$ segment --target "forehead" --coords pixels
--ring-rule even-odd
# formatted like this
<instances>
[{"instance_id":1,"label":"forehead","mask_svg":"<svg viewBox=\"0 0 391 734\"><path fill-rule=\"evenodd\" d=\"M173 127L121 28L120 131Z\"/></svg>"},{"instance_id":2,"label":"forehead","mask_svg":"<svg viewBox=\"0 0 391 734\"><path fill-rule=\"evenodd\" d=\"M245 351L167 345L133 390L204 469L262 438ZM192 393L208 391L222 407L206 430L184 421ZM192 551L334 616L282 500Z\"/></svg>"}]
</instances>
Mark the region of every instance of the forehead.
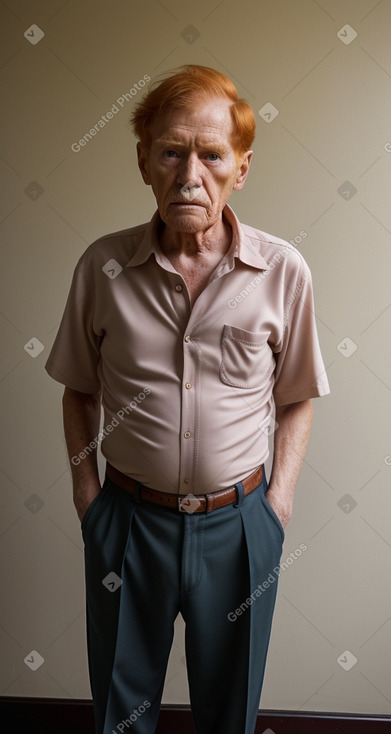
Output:
<instances>
[{"instance_id":1,"label":"forehead","mask_svg":"<svg viewBox=\"0 0 391 734\"><path fill-rule=\"evenodd\" d=\"M190 108L174 109L169 110L154 121L151 127L151 134L152 144L163 144L171 142L194 142L200 145L212 141L218 141L223 142L230 146L233 125L230 111L231 101L224 99L211 99L207 100L196 98Z\"/></svg>"}]
</instances>

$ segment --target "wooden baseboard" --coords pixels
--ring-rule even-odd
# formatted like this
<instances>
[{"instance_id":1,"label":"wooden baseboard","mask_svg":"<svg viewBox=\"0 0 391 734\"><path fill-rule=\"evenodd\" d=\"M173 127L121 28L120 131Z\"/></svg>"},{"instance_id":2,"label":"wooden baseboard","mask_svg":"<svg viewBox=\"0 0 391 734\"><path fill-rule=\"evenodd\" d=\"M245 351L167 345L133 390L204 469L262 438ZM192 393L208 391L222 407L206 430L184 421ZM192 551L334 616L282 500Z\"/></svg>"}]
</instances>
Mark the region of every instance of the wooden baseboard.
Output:
<instances>
[{"instance_id":1,"label":"wooden baseboard","mask_svg":"<svg viewBox=\"0 0 391 734\"><path fill-rule=\"evenodd\" d=\"M0 697L0 731L9 733L22 731L28 734L94 734L92 701L88 700L70 699ZM261 710L259 714L255 734L386 734L391 732L391 716L356 715L352 714L332 713L280 711ZM162 705L156 734L194 734L190 707L181 705Z\"/></svg>"}]
</instances>

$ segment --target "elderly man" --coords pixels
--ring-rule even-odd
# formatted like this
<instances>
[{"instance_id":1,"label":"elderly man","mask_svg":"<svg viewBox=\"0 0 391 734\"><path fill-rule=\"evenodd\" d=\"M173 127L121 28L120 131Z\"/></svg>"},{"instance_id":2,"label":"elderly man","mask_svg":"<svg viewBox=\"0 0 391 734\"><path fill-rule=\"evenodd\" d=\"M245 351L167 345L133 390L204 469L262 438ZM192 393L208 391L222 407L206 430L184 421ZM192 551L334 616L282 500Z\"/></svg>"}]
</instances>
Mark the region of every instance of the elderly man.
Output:
<instances>
[{"instance_id":1,"label":"elderly man","mask_svg":"<svg viewBox=\"0 0 391 734\"><path fill-rule=\"evenodd\" d=\"M329 392L317 338L309 270L298 250L282 240L240 223L227 203L233 190L242 190L249 170L255 127L254 113L227 77L212 69L189 65L155 85L136 109L132 119L137 138L138 163L144 182L152 188L158 208L149 223L102 237L88 248L77 265L62 323L46 367L51 376L66 386L63 401L65 433L73 477L74 501L82 526L85 554L89 664L97 734L128 731L149 734L155 731L176 616L181 612L186 626L186 654L191 705L197 734L254 734L274 607L285 526L291 516L293 495L309 439L312 416L311 399ZM273 466L269 486L264 470L270 432L275 432ZM97 468L98 444L108 464L102 489ZM99 429L101 404L104 411L103 427Z\"/></svg>"}]
</instances>

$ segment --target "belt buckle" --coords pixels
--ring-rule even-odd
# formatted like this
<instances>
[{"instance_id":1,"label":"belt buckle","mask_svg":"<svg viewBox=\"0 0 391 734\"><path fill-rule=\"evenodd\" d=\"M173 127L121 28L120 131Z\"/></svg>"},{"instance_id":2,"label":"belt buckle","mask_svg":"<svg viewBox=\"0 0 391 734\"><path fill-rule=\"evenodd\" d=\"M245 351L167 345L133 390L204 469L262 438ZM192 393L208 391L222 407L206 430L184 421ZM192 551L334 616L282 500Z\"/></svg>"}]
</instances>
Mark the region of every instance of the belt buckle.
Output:
<instances>
[{"instance_id":1,"label":"belt buckle","mask_svg":"<svg viewBox=\"0 0 391 734\"><path fill-rule=\"evenodd\" d=\"M185 496L178 496L178 505L177 510L182 513L192 514L197 511L198 508L201 504L200 500L192 494L189 494Z\"/></svg>"}]
</instances>

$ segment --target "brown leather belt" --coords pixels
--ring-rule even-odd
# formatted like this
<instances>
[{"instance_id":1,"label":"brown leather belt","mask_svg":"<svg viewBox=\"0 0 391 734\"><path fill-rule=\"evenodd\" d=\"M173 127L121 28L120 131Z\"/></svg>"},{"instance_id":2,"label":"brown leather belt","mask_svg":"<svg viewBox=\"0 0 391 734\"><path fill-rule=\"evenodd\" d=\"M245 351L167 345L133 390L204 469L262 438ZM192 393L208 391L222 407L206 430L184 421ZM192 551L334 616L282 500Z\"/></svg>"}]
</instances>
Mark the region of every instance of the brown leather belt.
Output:
<instances>
[{"instance_id":1,"label":"brown leather belt","mask_svg":"<svg viewBox=\"0 0 391 734\"><path fill-rule=\"evenodd\" d=\"M198 495L189 494L187 495L181 495L162 492L147 487L121 472L108 463L106 464L106 473L109 479L121 488L133 495L136 494L137 487L140 499L149 502L190 514L197 513L207 513L213 510L233 503L237 501L237 492L235 487L230 487L226 489L208 494ZM262 466L242 481L245 497L261 484L263 475Z\"/></svg>"}]
</instances>

